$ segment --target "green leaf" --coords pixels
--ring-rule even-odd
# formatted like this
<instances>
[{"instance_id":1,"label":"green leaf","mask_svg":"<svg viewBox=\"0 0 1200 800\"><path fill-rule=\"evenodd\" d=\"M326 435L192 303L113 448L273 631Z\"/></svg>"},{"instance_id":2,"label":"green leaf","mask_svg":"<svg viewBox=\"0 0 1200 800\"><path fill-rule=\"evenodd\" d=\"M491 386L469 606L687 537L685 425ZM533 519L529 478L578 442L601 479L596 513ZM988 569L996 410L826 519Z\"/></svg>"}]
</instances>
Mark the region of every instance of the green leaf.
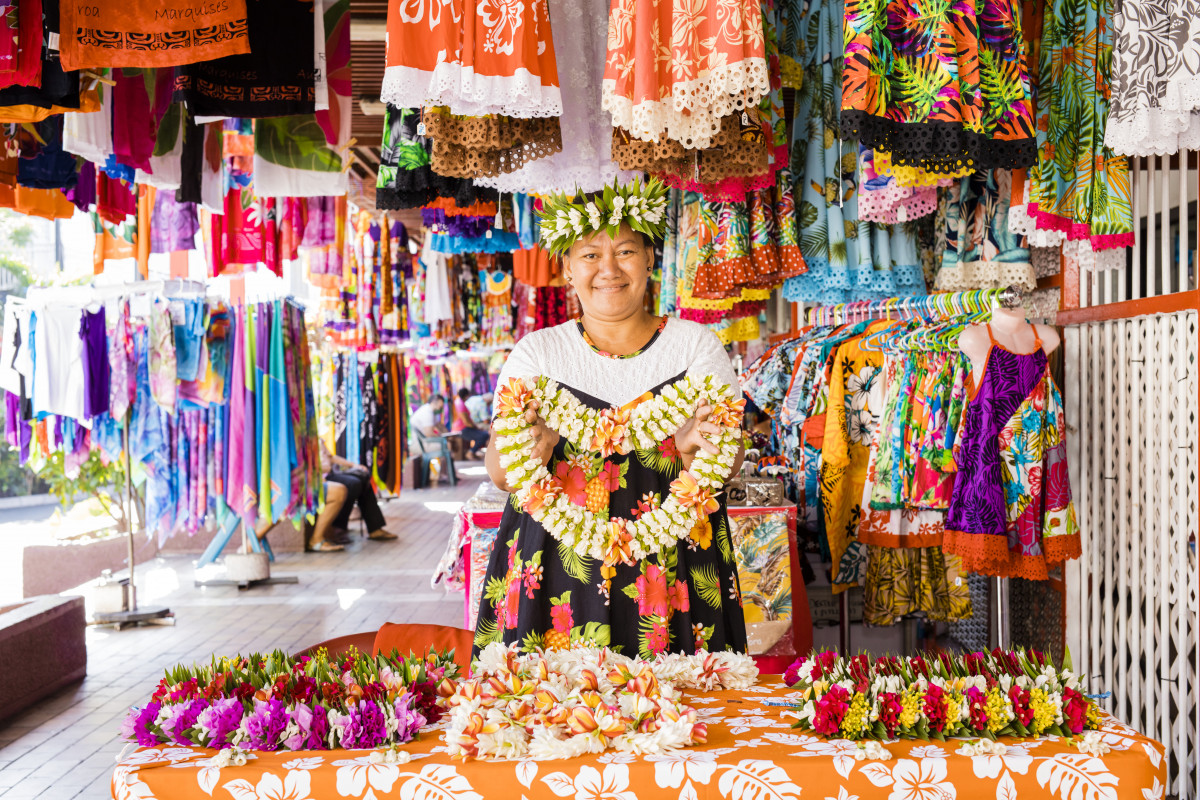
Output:
<instances>
[{"instance_id":1,"label":"green leaf","mask_svg":"<svg viewBox=\"0 0 1200 800\"><path fill-rule=\"evenodd\" d=\"M623 593L632 600L636 601L638 598L638 591L635 584L631 583L625 585L622 589Z\"/></svg>"},{"instance_id":2,"label":"green leaf","mask_svg":"<svg viewBox=\"0 0 1200 800\"><path fill-rule=\"evenodd\" d=\"M255 126L255 153L271 163L290 168L321 172L341 172L342 160L338 153L327 145L324 133L313 115L295 116L257 119Z\"/></svg>"},{"instance_id":3,"label":"green leaf","mask_svg":"<svg viewBox=\"0 0 1200 800\"><path fill-rule=\"evenodd\" d=\"M180 133L183 116L181 103L173 103L168 108L159 125L153 156L158 157L165 156L175 149Z\"/></svg>"},{"instance_id":4,"label":"green leaf","mask_svg":"<svg viewBox=\"0 0 1200 800\"><path fill-rule=\"evenodd\" d=\"M544 635L535 631L526 635L522 641L522 649L527 652L531 652L537 649L544 648Z\"/></svg>"},{"instance_id":5,"label":"green leaf","mask_svg":"<svg viewBox=\"0 0 1200 800\"><path fill-rule=\"evenodd\" d=\"M732 541L728 531L727 520L722 514L716 532L718 548L724 562L728 564L733 563Z\"/></svg>"},{"instance_id":6,"label":"green leaf","mask_svg":"<svg viewBox=\"0 0 1200 800\"><path fill-rule=\"evenodd\" d=\"M506 593L506 585L503 579L496 577L491 577L485 587L484 598L494 605L503 601Z\"/></svg>"},{"instance_id":7,"label":"green leaf","mask_svg":"<svg viewBox=\"0 0 1200 800\"><path fill-rule=\"evenodd\" d=\"M565 572L571 577L585 584L589 584L591 580L591 570L590 563L572 549L561 542L557 543L559 557Z\"/></svg>"},{"instance_id":8,"label":"green leaf","mask_svg":"<svg viewBox=\"0 0 1200 800\"><path fill-rule=\"evenodd\" d=\"M494 642L502 642L502 634L494 620L487 620L481 622L478 627L474 639L474 646L481 649Z\"/></svg>"},{"instance_id":9,"label":"green leaf","mask_svg":"<svg viewBox=\"0 0 1200 800\"><path fill-rule=\"evenodd\" d=\"M715 609L721 609L721 594L719 578L713 564L690 569L692 584L700 597L706 604Z\"/></svg>"},{"instance_id":10,"label":"green leaf","mask_svg":"<svg viewBox=\"0 0 1200 800\"><path fill-rule=\"evenodd\" d=\"M609 625L593 621L585 624L578 635L578 639L595 647L604 647L608 646L611 640L611 630Z\"/></svg>"}]
</instances>

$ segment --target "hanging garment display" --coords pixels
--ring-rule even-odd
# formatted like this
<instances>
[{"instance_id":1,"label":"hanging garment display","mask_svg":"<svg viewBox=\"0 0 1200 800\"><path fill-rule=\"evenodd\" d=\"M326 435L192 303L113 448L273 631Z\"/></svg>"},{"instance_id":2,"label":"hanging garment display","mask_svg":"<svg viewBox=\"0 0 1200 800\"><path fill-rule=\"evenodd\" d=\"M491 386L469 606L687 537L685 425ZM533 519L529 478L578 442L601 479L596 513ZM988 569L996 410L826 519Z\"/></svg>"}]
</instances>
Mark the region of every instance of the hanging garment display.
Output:
<instances>
[{"instance_id":1,"label":"hanging garment display","mask_svg":"<svg viewBox=\"0 0 1200 800\"><path fill-rule=\"evenodd\" d=\"M1023 357L994 348L979 392L970 392L970 363L958 350L958 333L987 308L987 297L956 295L933 298L912 310L933 318L810 325L763 355L742 373L742 389L772 421L775 453L789 466L785 480L798 505L803 535L815 538L829 564L835 593L857 585L866 586L864 620L870 624L888 624L917 610L937 620L963 619L971 614L963 573L977 572L1045 579L1047 567L1079 554L1078 534L1069 502L1060 400L1046 370L1042 351ZM883 302L864 313L882 313ZM989 399L994 394L1008 405Z\"/></svg>"},{"instance_id":2,"label":"hanging garment display","mask_svg":"<svg viewBox=\"0 0 1200 800\"><path fill-rule=\"evenodd\" d=\"M550 20L545 2L508 4L487 0L481 3L450 6L404 3L388 4L386 67L380 95L381 101L399 107L447 106L450 113L471 116L495 114L521 118L561 116L562 108Z\"/></svg>"},{"instance_id":3,"label":"hanging garment display","mask_svg":"<svg viewBox=\"0 0 1200 800\"><path fill-rule=\"evenodd\" d=\"M1035 161L1034 127L1019 0L989 0L975 4L945 4L929 10L907 0L894 0L881 9L860 0L848 0L844 12L845 65L842 75L841 136L860 141L869 148L888 151L893 162L948 174L967 165L976 169L1026 167Z\"/></svg>"},{"instance_id":4,"label":"hanging garment display","mask_svg":"<svg viewBox=\"0 0 1200 800\"><path fill-rule=\"evenodd\" d=\"M615 0L610 11L607 57L603 82L603 108L611 114L613 127L622 129L635 139L657 142L664 136L689 148L708 149L721 129L721 119L755 105L771 90L764 43L761 5L757 3L738 3L735 10L712 0L689 4L680 0L661 5L650 0Z\"/></svg>"},{"instance_id":5,"label":"hanging garment display","mask_svg":"<svg viewBox=\"0 0 1200 800\"><path fill-rule=\"evenodd\" d=\"M127 2L84 5L65 3L62 8L61 58L64 69L72 70L108 67L172 67L250 52L247 19L247 4L245 0L227 0L201 7L204 13L196 14L197 6L189 0L127 0Z\"/></svg>"}]
</instances>

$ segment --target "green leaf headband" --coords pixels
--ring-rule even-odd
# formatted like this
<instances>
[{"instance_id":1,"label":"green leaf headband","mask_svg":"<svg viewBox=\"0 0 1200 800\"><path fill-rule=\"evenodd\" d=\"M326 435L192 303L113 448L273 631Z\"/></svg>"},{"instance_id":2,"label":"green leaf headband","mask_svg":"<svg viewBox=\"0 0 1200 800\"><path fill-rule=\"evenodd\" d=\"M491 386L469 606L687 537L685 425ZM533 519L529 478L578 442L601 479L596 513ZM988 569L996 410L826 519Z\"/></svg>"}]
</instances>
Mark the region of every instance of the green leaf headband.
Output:
<instances>
[{"instance_id":1,"label":"green leaf headband","mask_svg":"<svg viewBox=\"0 0 1200 800\"><path fill-rule=\"evenodd\" d=\"M589 201L579 194L569 199L565 194L555 194L543 199L542 209L538 214L541 224L541 238L543 247L553 255L565 254L572 244L582 238L601 231L606 231L610 237L615 237L621 224L628 224L631 229L657 239L662 238L666 228L665 211L667 203L667 188L655 177L646 182L634 181L622 186L617 181L605 187L601 196Z\"/></svg>"}]
</instances>

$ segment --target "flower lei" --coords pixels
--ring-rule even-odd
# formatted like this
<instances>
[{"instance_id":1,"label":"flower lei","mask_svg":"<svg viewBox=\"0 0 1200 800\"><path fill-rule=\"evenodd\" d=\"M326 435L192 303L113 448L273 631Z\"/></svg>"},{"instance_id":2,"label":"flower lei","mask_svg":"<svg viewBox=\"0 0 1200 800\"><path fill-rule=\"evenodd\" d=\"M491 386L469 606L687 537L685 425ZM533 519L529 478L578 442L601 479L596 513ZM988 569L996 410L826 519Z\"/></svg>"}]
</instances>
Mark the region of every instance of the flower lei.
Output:
<instances>
[{"instance_id":1,"label":"flower lei","mask_svg":"<svg viewBox=\"0 0 1200 800\"><path fill-rule=\"evenodd\" d=\"M225 765L245 763L245 751L363 749L412 741L422 727L442 715L438 700L451 694L459 670L448 653L431 653L427 656L369 655L353 650L334 659L322 648L312 656L294 656L279 652L211 659L210 663L170 667L146 706L131 708L121 727L121 737L144 747L172 744L234 751L220 758Z\"/></svg>"},{"instance_id":2,"label":"flower lei","mask_svg":"<svg viewBox=\"0 0 1200 800\"><path fill-rule=\"evenodd\" d=\"M951 737L983 737L988 741L963 746L976 755L996 752L991 741L1000 736L1028 737L1077 735L1100 727L1101 717L1095 700L1087 696L1068 665L1059 669L1038 651L997 651L927 658L883 657L873 660L862 654L848 659L830 650L801 658L786 671L783 681L800 692L800 709L795 726L827 737L866 740L906 738L946 740ZM1084 747L1095 749L1097 739L1084 737Z\"/></svg>"},{"instance_id":3,"label":"flower lei","mask_svg":"<svg viewBox=\"0 0 1200 800\"><path fill-rule=\"evenodd\" d=\"M635 181L622 185L617 181L604 188L602 195L586 202L581 198L571 198L561 193L544 198L540 214L542 243L546 250L555 255L565 253L576 240L601 231L607 231L610 237L615 237L621 224L628 224L631 229L658 239L665 233L665 213L667 202L667 189L656 177L645 183Z\"/></svg>"},{"instance_id":4,"label":"flower lei","mask_svg":"<svg viewBox=\"0 0 1200 800\"><path fill-rule=\"evenodd\" d=\"M547 378L509 380L496 394L498 451L508 482L520 505L556 539L579 555L601 560L605 566L634 563L659 552L686 537L719 507L717 497L731 471L741 443L740 426L744 403L727 384L718 386L710 375L700 379L686 377L631 407L609 408L596 412ZM525 414L536 401L543 421L569 444L568 452L608 456L653 448L672 437L704 401L713 406L710 420L721 427L715 454L700 449L689 470L685 470L670 484L670 496L657 507L646 508L635 521L609 515L607 505L595 511L572 501L564 491L562 481L532 456L533 440ZM599 474L601 462L591 459Z\"/></svg>"},{"instance_id":5,"label":"flower lei","mask_svg":"<svg viewBox=\"0 0 1200 800\"><path fill-rule=\"evenodd\" d=\"M701 651L693 655L661 655L654 661L627 658L605 648L574 648L521 654L517 646L492 643L479 654L470 679L461 682L446 701L450 721L443 738L452 757L551 760L614 749L640 754L655 754L706 741L707 728L693 708L682 703L681 689L744 689L754 684L758 674L752 658L743 654Z\"/></svg>"}]
</instances>

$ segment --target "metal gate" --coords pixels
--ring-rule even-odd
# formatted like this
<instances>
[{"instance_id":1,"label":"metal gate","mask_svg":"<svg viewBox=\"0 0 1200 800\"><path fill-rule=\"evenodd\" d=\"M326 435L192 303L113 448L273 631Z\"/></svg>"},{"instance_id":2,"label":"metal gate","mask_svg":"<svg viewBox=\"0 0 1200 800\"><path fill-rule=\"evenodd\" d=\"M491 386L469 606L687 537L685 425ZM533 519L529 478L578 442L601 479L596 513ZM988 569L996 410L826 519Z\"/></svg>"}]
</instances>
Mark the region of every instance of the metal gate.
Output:
<instances>
[{"instance_id":1,"label":"metal gate","mask_svg":"<svg viewBox=\"0 0 1200 800\"><path fill-rule=\"evenodd\" d=\"M1067 565L1067 641L1076 667L1094 690L1112 692L1101 703L1120 719L1164 743L1170 760L1168 794L1195 798L1200 784L1197 756L1200 709L1196 680L1198 591L1196 537L1200 491L1197 479L1197 311L1188 311L1084 323L1065 328L1065 385L1073 490L1083 538L1083 558Z\"/></svg>"}]
</instances>

